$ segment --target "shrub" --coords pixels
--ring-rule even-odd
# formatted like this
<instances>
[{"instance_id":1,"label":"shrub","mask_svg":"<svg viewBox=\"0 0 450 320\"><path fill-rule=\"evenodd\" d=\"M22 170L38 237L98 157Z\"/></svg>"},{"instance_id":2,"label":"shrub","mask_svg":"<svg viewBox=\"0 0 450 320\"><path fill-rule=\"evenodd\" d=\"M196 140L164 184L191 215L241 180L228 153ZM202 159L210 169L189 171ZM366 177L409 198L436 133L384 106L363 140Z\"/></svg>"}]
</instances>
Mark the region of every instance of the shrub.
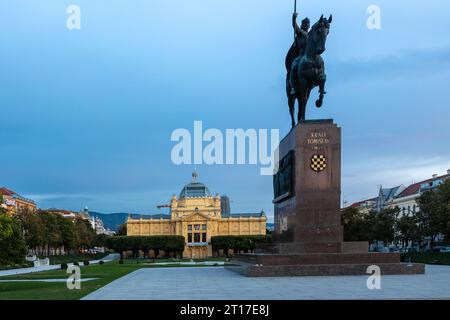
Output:
<instances>
[{"instance_id":1,"label":"shrub","mask_svg":"<svg viewBox=\"0 0 450 320\"><path fill-rule=\"evenodd\" d=\"M259 245L266 244L271 242L271 235L243 235L241 236L215 236L211 238L211 243L214 250L223 249L226 253L229 249L233 249L235 253L239 250L254 250L258 244Z\"/></svg>"},{"instance_id":2,"label":"shrub","mask_svg":"<svg viewBox=\"0 0 450 320\"><path fill-rule=\"evenodd\" d=\"M83 263L86 267L87 266L90 264L89 260L84 260Z\"/></svg>"},{"instance_id":3,"label":"shrub","mask_svg":"<svg viewBox=\"0 0 450 320\"><path fill-rule=\"evenodd\" d=\"M66 270L67 270L68 266L67 263L62 263L61 265L61 269Z\"/></svg>"},{"instance_id":4,"label":"shrub","mask_svg":"<svg viewBox=\"0 0 450 320\"><path fill-rule=\"evenodd\" d=\"M171 252L175 253L175 255L181 255L184 249L185 240L183 236L115 236L107 239L106 242L107 247L114 250L118 253L121 253L125 251L133 251L133 258L137 258L139 250L145 251L154 250L157 255L160 250L164 250L167 256Z\"/></svg>"},{"instance_id":5,"label":"shrub","mask_svg":"<svg viewBox=\"0 0 450 320\"><path fill-rule=\"evenodd\" d=\"M124 260L122 258L120 261L119 259L119 264L123 264L124 262Z\"/></svg>"},{"instance_id":6,"label":"shrub","mask_svg":"<svg viewBox=\"0 0 450 320\"><path fill-rule=\"evenodd\" d=\"M101 259L99 262L99 265L103 265L104 263L103 259L102 261Z\"/></svg>"}]
</instances>

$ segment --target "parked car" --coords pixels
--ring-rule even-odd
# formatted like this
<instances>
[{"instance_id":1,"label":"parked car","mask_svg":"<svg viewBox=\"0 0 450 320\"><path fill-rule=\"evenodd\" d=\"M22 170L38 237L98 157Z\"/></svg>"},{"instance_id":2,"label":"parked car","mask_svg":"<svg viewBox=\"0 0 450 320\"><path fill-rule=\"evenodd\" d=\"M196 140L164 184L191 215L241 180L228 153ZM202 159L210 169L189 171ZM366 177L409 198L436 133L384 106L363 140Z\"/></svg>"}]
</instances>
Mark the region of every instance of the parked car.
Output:
<instances>
[{"instance_id":1,"label":"parked car","mask_svg":"<svg viewBox=\"0 0 450 320\"><path fill-rule=\"evenodd\" d=\"M450 247L445 247L441 248L439 252L444 253L450 253Z\"/></svg>"}]
</instances>

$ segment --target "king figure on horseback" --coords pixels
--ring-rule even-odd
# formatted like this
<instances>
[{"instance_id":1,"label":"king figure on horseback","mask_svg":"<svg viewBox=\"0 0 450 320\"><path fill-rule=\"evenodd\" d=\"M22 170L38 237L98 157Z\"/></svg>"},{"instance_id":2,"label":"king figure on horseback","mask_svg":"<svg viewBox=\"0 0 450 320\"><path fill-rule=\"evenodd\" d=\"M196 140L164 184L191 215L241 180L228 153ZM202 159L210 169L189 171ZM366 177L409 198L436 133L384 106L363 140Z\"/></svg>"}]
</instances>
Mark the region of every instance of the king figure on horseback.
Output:
<instances>
[{"instance_id":1,"label":"king figure on horseback","mask_svg":"<svg viewBox=\"0 0 450 320\"><path fill-rule=\"evenodd\" d=\"M291 118L293 128L295 125L294 115L295 109L295 102L298 101L299 108L297 119L298 122L305 120L306 106L312 89L317 86L319 87L319 98L316 102L316 107L320 108L323 104L323 100L325 93L325 87L326 77L324 63L321 55L325 50L325 46L330 27L332 20L332 15L327 19L322 16L318 22L314 24L310 30L309 18L305 18L302 22L300 29L296 23L297 13L293 14L293 25L295 32L295 37L294 42L287 55L285 61L287 71L286 86L286 90Z\"/></svg>"}]
</instances>

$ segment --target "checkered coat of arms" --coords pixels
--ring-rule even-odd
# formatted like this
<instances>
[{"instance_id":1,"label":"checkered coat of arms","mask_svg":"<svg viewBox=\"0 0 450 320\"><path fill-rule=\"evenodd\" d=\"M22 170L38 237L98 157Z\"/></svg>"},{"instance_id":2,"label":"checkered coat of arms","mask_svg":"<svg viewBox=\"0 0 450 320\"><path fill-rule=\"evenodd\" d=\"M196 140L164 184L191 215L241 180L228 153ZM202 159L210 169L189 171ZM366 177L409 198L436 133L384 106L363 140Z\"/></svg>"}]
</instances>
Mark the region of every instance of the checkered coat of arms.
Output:
<instances>
[{"instance_id":1,"label":"checkered coat of arms","mask_svg":"<svg viewBox=\"0 0 450 320\"><path fill-rule=\"evenodd\" d=\"M318 172L320 172L326 169L327 165L326 157L324 155L320 154L321 155L313 155L311 158L311 162L310 167L313 171Z\"/></svg>"}]
</instances>

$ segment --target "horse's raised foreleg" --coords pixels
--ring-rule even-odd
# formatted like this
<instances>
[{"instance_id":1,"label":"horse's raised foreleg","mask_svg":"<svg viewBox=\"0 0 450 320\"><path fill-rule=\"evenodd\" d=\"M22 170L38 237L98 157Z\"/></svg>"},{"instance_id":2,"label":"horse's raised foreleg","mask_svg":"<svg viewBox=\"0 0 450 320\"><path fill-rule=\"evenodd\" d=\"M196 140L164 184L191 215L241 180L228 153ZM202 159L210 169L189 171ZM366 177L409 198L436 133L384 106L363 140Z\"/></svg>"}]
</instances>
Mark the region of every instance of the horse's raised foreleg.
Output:
<instances>
[{"instance_id":1,"label":"horse's raised foreleg","mask_svg":"<svg viewBox=\"0 0 450 320\"><path fill-rule=\"evenodd\" d=\"M324 95L326 94L325 89L325 78L321 78L319 82L319 98L320 99L316 100L316 107L319 108L321 107L323 103Z\"/></svg>"}]
</instances>

